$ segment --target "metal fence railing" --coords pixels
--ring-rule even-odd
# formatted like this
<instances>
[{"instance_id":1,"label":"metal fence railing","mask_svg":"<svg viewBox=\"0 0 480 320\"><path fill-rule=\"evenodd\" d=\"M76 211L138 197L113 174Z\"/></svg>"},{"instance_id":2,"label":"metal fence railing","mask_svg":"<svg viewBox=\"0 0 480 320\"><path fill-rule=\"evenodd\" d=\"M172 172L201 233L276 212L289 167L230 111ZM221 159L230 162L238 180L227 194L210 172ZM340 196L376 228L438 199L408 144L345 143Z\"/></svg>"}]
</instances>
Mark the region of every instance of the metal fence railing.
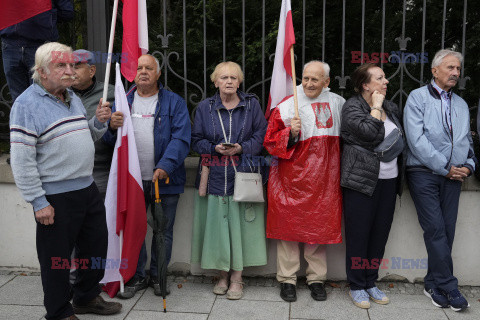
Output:
<instances>
[{"instance_id":1,"label":"metal fence railing","mask_svg":"<svg viewBox=\"0 0 480 320\"><path fill-rule=\"evenodd\" d=\"M387 98L403 106L410 91L427 83L431 79L430 64L435 52L442 48L452 48L464 54L461 75L456 89L474 110L479 99L478 89L480 80L472 75L480 68L476 63L479 36L474 27L480 5L475 1L419 0L397 1L387 0L377 1L355 0L330 1L322 0L292 1L293 18L297 44L295 48L297 73L299 82L303 63L313 59L324 60L331 65L331 90L348 98L353 94L349 74L361 63L372 60L383 68L390 82ZM236 1L232 0L166 0L158 1L148 0L149 32L151 53L161 61L162 78L164 86L184 97L189 107L192 118L197 104L215 91L208 77L217 63L227 60L233 60L240 64L245 74L241 89L257 95L263 107L267 106L281 1L277 0ZM3 128L8 127L8 115L11 104L5 84L0 82L0 139L6 138Z\"/></svg>"}]
</instances>

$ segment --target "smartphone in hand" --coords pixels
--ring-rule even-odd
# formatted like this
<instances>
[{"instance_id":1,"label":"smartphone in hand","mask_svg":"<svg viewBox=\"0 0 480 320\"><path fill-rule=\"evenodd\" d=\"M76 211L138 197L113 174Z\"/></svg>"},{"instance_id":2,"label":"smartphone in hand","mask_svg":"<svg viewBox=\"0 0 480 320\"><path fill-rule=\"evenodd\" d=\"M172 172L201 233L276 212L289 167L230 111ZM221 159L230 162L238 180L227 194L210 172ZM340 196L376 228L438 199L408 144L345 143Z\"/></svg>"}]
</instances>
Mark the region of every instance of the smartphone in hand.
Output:
<instances>
[{"instance_id":1,"label":"smartphone in hand","mask_svg":"<svg viewBox=\"0 0 480 320\"><path fill-rule=\"evenodd\" d=\"M230 143L221 143L222 146L227 148L231 148L235 146L234 144Z\"/></svg>"}]
</instances>

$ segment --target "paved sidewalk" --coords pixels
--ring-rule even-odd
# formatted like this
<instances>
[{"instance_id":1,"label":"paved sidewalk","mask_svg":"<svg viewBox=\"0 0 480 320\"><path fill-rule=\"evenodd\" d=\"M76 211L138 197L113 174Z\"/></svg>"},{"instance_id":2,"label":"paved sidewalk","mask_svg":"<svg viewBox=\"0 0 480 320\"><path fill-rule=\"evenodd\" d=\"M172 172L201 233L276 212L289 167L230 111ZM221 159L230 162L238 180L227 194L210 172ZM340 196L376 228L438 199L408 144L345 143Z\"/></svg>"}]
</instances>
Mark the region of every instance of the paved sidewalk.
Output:
<instances>
[{"instance_id":1,"label":"paved sidewalk","mask_svg":"<svg viewBox=\"0 0 480 320\"><path fill-rule=\"evenodd\" d=\"M463 312L454 312L449 309L441 309L433 306L429 299L423 295L423 285L395 282L380 282L379 287L387 292L391 300L390 304L384 306L373 303L369 310L363 310L354 306L348 295L348 288L344 282L327 283L328 299L324 302L317 302L310 297L310 293L304 284L299 285L297 292L298 298L297 302L291 303L284 302L279 295L279 285L274 279L262 278L246 278L247 285L244 290L245 295L243 299L238 301L229 301L223 296L216 296L211 291L215 280L211 277L192 276L184 277L169 276L171 293L167 298L167 314L163 313L161 298L154 295L151 287L140 292L131 300L119 300L123 305L122 313L106 317L91 315L79 315L82 320L108 319L115 320L183 319L187 320L206 319L213 320L222 319L272 319L276 320L291 319L310 319L387 320L423 319L427 320L480 319L480 287L462 287L461 291L466 295L471 307ZM0 271L0 320L44 319L43 295L39 273L29 273Z\"/></svg>"}]
</instances>

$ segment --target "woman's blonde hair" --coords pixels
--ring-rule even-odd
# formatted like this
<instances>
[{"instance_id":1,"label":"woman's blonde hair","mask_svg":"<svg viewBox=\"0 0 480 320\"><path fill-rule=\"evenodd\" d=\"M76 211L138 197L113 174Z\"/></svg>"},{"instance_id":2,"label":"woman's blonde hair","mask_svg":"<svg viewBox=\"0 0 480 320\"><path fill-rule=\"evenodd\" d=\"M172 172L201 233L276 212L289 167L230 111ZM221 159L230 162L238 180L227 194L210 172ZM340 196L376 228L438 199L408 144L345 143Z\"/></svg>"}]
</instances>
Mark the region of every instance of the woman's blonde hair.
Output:
<instances>
[{"instance_id":1,"label":"woman's blonde hair","mask_svg":"<svg viewBox=\"0 0 480 320\"><path fill-rule=\"evenodd\" d=\"M243 73L240 66L236 63L231 61L225 61L227 62L222 62L217 65L214 70L210 76L210 78L213 83L217 80L218 76L219 73L222 68L227 67L233 69L234 71L237 75L239 82L240 83L242 83L244 78L244 74Z\"/></svg>"}]
</instances>

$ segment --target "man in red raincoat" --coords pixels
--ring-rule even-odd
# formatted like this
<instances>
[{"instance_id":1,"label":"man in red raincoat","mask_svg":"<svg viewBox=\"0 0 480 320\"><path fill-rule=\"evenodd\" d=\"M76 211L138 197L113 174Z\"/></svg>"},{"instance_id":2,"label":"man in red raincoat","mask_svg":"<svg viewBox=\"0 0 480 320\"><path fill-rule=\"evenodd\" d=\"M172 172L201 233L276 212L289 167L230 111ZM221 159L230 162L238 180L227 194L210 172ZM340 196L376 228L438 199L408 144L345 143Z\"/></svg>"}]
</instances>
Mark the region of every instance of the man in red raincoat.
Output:
<instances>
[{"instance_id":1,"label":"man in red raincoat","mask_svg":"<svg viewBox=\"0 0 480 320\"><path fill-rule=\"evenodd\" d=\"M293 96L285 98L272 112L264 142L266 149L274 156L278 157L278 165L271 167L268 188L267 238L279 239L277 246L277 279L281 284L281 297L286 301L296 301L296 273L300 268L300 254L299 243L304 243L304 256L308 264L306 271L308 284L312 298L319 301L326 300L324 285L327 271L326 252L325 244L342 243L341 226L342 203L340 183L340 119L341 109L345 101L342 97L331 92L328 86L330 81L328 64L317 61L311 61L304 66L302 84L297 87L299 117L295 117Z\"/></svg>"}]
</instances>

